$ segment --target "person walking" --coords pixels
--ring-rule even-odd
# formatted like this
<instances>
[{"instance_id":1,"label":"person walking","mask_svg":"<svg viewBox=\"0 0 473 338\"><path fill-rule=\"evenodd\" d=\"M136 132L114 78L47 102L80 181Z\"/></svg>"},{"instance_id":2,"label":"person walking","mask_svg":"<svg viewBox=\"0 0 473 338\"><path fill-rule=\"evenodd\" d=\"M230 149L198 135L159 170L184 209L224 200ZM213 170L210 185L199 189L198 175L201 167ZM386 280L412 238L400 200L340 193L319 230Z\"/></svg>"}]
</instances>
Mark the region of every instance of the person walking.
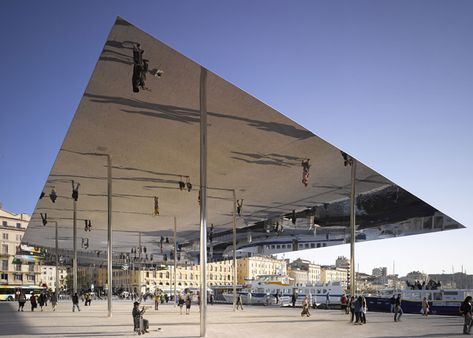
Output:
<instances>
[{"instance_id":1,"label":"person walking","mask_svg":"<svg viewBox=\"0 0 473 338\"><path fill-rule=\"evenodd\" d=\"M191 295L189 295L191 294L187 295L185 302L186 308L186 315L189 315L190 314L191 304L192 303L191 299Z\"/></svg>"},{"instance_id":2,"label":"person walking","mask_svg":"<svg viewBox=\"0 0 473 338\"><path fill-rule=\"evenodd\" d=\"M301 316L302 318L305 314L306 317L310 317L310 304L309 299L306 295L303 301Z\"/></svg>"},{"instance_id":3,"label":"person walking","mask_svg":"<svg viewBox=\"0 0 473 338\"><path fill-rule=\"evenodd\" d=\"M180 309L180 315L182 315L183 307L185 303L185 302L184 298L182 294L179 294L178 299L178 305Z\"/></svg>"},{"instance_id":4,"label":"person walking","mask_svg":"<svg viewBox=\"0 0 473 338\"><path fill-rule=\"evenodd\" d=\"M295 309L295 306L297 298L295 293L293 293L291 299L293 309L294 307Z\"/></svg>"},{"instance_id":5,"label":"person walking","mask_svg":"<svg viewBox=\"0 0 473 338\"><path fill-rule=\"evenodd\" d=\"M397 322L397 321L401 321L401 317L403 313L403 311L401 305L401 294L398 294L398 296L395 301L394 317L394 321Z\"/></svg>"},{"instance_id":6,"label":"person walking","mask_svg":"<svg viewBox=\"0 0 473 338\"><path fill-rule=\"evenodd\" d=\"M160 296L159 292L156 292L155 295L154 299L155 305L155 310L159 310L159 305L161 296Z\"/></svg>"},{"instance_id":7,"label":"person walking","mask_svg":"<svg viewBox=\"0 0 473 338\"><path fill-rule=\"evenodd\" d=\"M361 306L362 304L361 310L361 314L360 312L361 318L360 317L361 321L362 324L366 324L366 320L367 306L366 298L363 296L361 296Z\"/></svg>"},{"instance_id":8,"label":"person walking","mask_svg":"<svg viewBox=\"0 0 473 338\"><path fill-rule=\"evenodd\" d=\"M345 314L348 314L347 298L345 294L344 293L341 297L340 301L341 305L341 310L345 312Z\"/></svg>"},{"instance_id":9,"label":"person walking","mask_svg":"<svg viewBox=\"0 0 473 338\"><path fill-rule=\"evenodd\" d=\"M36 297L32 292L30 299L31 307L31 311L34 312L34 310L37 306L37 301Z\"/></svg>"},{"instance_id":10,"label":"person walking","mask_svg":"<svg viewBox=\"0 0 473 338\"><path fill-rule=\"evenodd\" d=\"M424 297L422 303L422 312L424 317L427 317L429 312L429 305L428 301L426 297Z\"/></svg>"},{"instance_id":11,"label":"person walking","mask_svg":"<svg viewBox=\"0 0 473 338\"><path fill-rule=\"evenodd\" d=\"M41 310L41 312L43 312L43 308L45 304L45 299L46 297L44 293L41 293L38 298L38 302Z\"/></svg>"},{"instance_id":12,"label":"person walking","mask_svg":"<svg viewBox=\"0 0 473 338\"><path fill-rule=\"evenodd\" d=\"M394 313L394 311L396 299L395 295L393 294L390 300L390 313Z\"/></svg>"},{"instance_id":13,"label":"person walking","mask_svg":"<svg viewBox=\"0 0 473 338\"><path fill-rule=\"evenodd\" d=\"M72 297L73 306L72 311L75 312L75 308L77 307L77 308L80 313L79 302L79 297L77 293L74 293L74 295Z\"/></svg>"},{"instance_id":14,"label":"person walking","mask_svg":"<svg viewBox=\"0 0 473 338\"><path fill-rule=\"evenodd\" d=\"M349 308L351 315L351 317L350 322L354 322L355 312L355 297L351 295L349 303Z\"/></svg>"},{"instance_id":15,"label":"person walking","mask_svg":"<svg viewBox=\"0 0 473 338\"><path fill-rule=\"evenodd\" d=\"M51 303L53 312L55 312L55 311L57 304L57 300L56 293L52 293L51 296Z\"/></svg>"},{"instance_id":16,"label":"person walking","mask_svg":"<svg viewBox=\"0 0 473 338\"><path fill-rule=\"evenodd\" d=\"M243 309L243 303L242 298L240 293L237 297L236 306L236 310L240 309L238 308L240 307L242 311Z\"/></svg>"},{"instance_id":17,"label":"person walking","mask_svg":"<svg viewBox=\"0 0 473 338\"><path fill-rule=\"evenodd\" d=\"M24 310L24 306L26 302L26 296L24 292L24 291L21 290L18 296L18 301L19 305L18 310L19 312L21 309L22 313Z\"/></svg>"},{"instance_id":18,"label":"person walking","mask_svg":"<svg viewBox=\"0 0 473 338\"><path fill-rule=\"evenodd\" d=\"M460 313L464 316L464 320L463 333L469 335L471 330L472 322L472 313L473 309L472 304L472 300L473 298L471 296L467 296L460 306Z\"/></svg>"},{"instance_id":19,"label":"person walking","mask_svg":"<svg viewBox=\"0 0 473 338\"><path fill-rule=\"evenodd\" d=\"M362 305L362 298L363 297L359 296L354 303L355 321L354 325L361 325L362 323L361 319Z\"/></svg>"}]
</instances>

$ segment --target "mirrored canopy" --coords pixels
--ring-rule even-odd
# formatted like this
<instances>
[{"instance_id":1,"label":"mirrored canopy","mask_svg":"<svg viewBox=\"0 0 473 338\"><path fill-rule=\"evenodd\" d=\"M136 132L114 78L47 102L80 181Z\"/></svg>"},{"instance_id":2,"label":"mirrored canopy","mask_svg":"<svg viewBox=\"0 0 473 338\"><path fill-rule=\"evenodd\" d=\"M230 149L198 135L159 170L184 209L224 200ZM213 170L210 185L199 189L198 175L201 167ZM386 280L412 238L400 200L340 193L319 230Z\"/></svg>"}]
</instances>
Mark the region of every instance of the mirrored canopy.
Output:
<instances>
[{"instance_id":1,"label":"mirrored canopy","mask_svg":"<svg viewBox=\"0 0 473 338\"><path fill-rule=\"evenodd\" d=\"M55 242L54 221L59 225L59 248L72 250L72 235L73 189L79 184L77 206L78 230L78 247L86 255L93 256L106 251L107 205L107 154L112 161L114 254L127 253L138 244L139 232L144 246L155 262L161 262L170 257L173 246L174 216L177 221L177 243L180 261L195 261L198 256L199 228L199 158L200 109L199 102L201 66L119 17L113 26L43 189L44 196L38 201L24 239L26 243L54 249ZM233 207L233 190L238 200L237 243L239 255L268 254L343 244L350 240L349 229L351 167L340 150L275 110L209 71L206 84L208 119L208 193L209 259L218 259L231 255ZM462 228L460 224L358 161L356 176L356 241L362 241ZM145 69L136 70L137 57Z\"/></svg>"}]
</instances>

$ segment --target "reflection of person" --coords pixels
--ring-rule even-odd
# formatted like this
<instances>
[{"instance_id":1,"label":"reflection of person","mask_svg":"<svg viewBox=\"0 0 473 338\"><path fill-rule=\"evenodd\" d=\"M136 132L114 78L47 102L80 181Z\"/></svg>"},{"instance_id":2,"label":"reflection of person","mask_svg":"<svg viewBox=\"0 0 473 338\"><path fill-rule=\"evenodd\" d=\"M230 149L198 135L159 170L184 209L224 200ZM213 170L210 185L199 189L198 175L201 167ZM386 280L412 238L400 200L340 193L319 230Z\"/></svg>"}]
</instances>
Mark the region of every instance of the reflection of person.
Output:
<instances>
[{"instance_id":1,"label":"reflection of person","mask_svg":"<svg viewBox=\"0 0 473 338\"><path fill-rule=\"evenodd\" d=\"M150 332L148 331L149 327L149 323L148 320L144 319L143 316L145 310L143 306L140 311L139 307L140 303L138 302L134 302L134 306L132 312L133 319L134 323L134 330L137 331L142 334ZM141 324L141 320L142 322L142 327Z\"/></svg>"}]
</instances>

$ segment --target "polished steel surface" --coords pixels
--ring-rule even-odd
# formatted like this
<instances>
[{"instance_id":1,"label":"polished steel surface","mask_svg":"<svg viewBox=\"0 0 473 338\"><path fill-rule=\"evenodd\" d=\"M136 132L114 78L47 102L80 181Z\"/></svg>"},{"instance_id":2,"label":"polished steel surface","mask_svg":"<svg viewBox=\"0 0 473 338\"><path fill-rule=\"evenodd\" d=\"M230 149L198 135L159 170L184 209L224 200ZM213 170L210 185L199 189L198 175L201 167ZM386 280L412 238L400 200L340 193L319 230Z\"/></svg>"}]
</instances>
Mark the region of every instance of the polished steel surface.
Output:
<instances>
[{"instance_id":1,"label":"polished steel surface","mask_svg":"<svg viewBox=\"0 0 473 338\"><path fill-rule=\"evenodd\" d=\"M23 241L52 249L56 246L54 224L41 225L40 213L47 213L49 218L57 220L61 235L58 242L66 263L71 259L66 250L72 251L73 214L70 191L71 179L82 186L77 208L77 223L92 220L92 232L84 232L78 227L77 235L90 241L87 249L79 248L79 265L102 260L106 263L109 209L113 215L113 254L128 253L136 244L136 233L140 232L149 255L148 263L157 264L167 261L174 247L161 239L173 237L172 217L176 216L179 221L177 236L180 264L199 261L201 224L199 203L200 151L200 87L201 66L122 19L118 18L110 33L43 189L47 197L39 199ZM236 255L268 254L348 243L350 239L350 166L345 166L341 150L208 70L206 91L207 113L207 223L214 228L210 260L233 257L233 201L228 192L234 188L238 199L243 199L243 205L236 218ZM356 199L356 242L455 229L463 226L362 163L357 160ZM149 65L144 91L132 92L133 51L138 42ZM94 154L105 150L113 159L113 210L107 205L107 178L104 161ZM59 196L54 204L47 196L53 187ZM380 161L389 161L389 155L380 151ZM305 170L303 163L310 158L310 168ZM156 214L155 196L160 203Z\"/></svg>"}]
</instances>

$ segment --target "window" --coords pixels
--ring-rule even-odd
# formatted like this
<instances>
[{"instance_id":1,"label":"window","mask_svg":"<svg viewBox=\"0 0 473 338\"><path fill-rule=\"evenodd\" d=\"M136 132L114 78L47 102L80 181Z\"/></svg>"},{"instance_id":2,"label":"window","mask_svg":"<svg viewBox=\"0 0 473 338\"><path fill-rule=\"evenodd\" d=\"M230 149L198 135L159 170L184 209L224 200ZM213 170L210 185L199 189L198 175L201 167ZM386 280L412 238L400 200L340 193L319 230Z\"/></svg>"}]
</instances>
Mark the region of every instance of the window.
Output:
<instances>
[{"instance_id":1,"label":"window","mask_svg":"<svg viewBox=\"0 0 473 338\"><path fill-rule=\"evenodd\" d=\"M2 236L3 240L8 240L8 236L9 238L8 233L3 233Z\"/></svg>"},{"instance_id":2,"label":"window","mask_svg":"<svg viewBox=\"0 0 473 338\"><path fill-rule=\"evenodd\" d=\"M29 267L29 272L34 272L34 267L35 265L34 264L30 264ZM43 273L46 274L46 272Z\"/></svg>"},{"instance_id":3,"label":"window","mask_svg":"<svg viewBox=\"0 0 473 338\"><path fill-rule=\"evenodd\" d=\"M15 274L14 276L14 280L18 281L22 281L22 275L20 274Z\"/></svg>"},{"instance_id":4,"label":"window","mask_svg":"<svg viewBox=\"0 0 473 338\"><path fill-rule=\"evenodd\" d=\"M8 254L8 245L6 244L2 244L2 253L4 254Z\"/></svg>"},{"instance_id":5,"label":"window","mask_svg":"<svg viewBox=\"0 0 473 338\"><path fill-rule=\"evenodd\" d=\"M2 221L2 225L5 227L9 225L8 224L7 221Z\"/></svg>"},{"instance_id":6,"label":"window","mask_svg":"<svg viewBox=\"0 0 473 338\"><path fill-rule=\"evenodd\" d=\"M27 277L28 281L34 281L35 277L34 279L34 275L28 275Z\"/></svg>"},{"instance_id":7,"label":"window","mask_svg":"<svg viewBox=\"0 0 473 338\"><path fill-rule=\"evenodd\" d=\"M21 223L16 223L16 228L21 228Z\"/></svg>"},{"instance_id":8,"label":"window","mask_svg":"<svg viewBox=\"0 0 473 338\"><path fill-rule=\"evenodd\" d=\"M8 274L4 273L1 273L0 278L0 279L7 280L8 278Z\"/></svg>"},{"instance_id":9,"label":"window","mask_svg":"<svg viewBox=\"0 0 473 338\"><path fill-rule=\"evenodd\" d=\"M2 270L8 270L8 260L2 260Z\"/></svg>"}]
</instances>

